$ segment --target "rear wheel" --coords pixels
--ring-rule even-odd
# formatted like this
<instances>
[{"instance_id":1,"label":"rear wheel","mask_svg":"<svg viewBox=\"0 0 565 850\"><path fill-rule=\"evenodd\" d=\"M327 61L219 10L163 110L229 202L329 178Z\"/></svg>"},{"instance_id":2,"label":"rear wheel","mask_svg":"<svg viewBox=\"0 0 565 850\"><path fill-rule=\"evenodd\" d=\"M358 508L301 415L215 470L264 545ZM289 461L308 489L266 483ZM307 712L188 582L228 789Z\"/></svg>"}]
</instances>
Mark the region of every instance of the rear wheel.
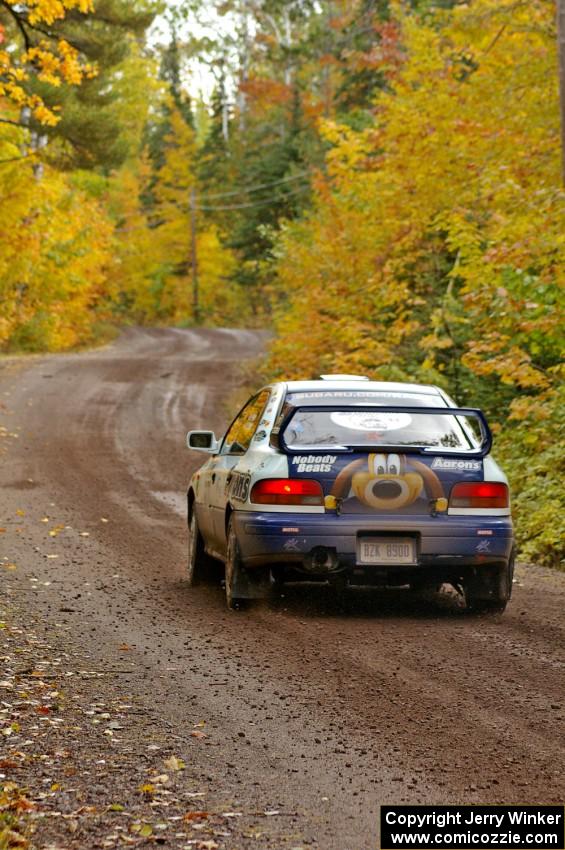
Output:
<instances>
[{"instance_id":1,"label":"rear wheel","mask_svg":"<svg viewBox=\"0 0 565 850\"><path fill-rule=\"evenodd\" d=\"M231 610L236 610L244 607L246 601L243 597L238 597L235 593L235 589L242 566L241 556L234 525L233 519L230 519L228 527L227 544L227 555L225 567L225 589L227 606Z\"/></svg>"},{"instance_id":2,"label":"rear wheel","mask_svg":"<svg viewBox=\"0 0 565 850\"><path fill-rule=\"evenodd\" d=\"M187 581L189 586L194 586L212 581L215 577L214 562L205 552L204 541L199 529L194 506L189 519L188 538Z\"/></svg>"},{"instance_id":3,"label":"rear wheel","mask_svg":"<svg viewBox=\"0 0 565 850\"><path fill-rule=\"evenodd\" d=\"M514 571L514 554L512 554L508 564L500 570L493 587L491 582L488 597L485 592L485 588L473 581L465 587L465 593L467 609L475 613L503 613L511 597Z\"/></svg>"}]
</instances>

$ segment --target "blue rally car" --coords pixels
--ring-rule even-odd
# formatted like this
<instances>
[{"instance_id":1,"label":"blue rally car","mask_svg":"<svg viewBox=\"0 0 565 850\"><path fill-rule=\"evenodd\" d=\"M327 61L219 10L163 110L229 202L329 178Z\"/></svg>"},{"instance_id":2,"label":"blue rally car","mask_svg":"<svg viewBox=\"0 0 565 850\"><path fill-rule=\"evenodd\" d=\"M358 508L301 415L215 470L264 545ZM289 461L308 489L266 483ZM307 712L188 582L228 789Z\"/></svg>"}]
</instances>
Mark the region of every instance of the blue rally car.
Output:
<instances>
[{"instance_id":1,"label":"blue rally car","mask_svg":"<svg viewBox=\"0 0 565 850\"><path fill-rule=\"evenodd\" d=\"M320 380L272 384L256 393L237 415L220 442L211 431L189 431L187 446L210 457L193 476L188 491L188 578L190 585L211 578L218 560L225 564L225 585L228 607L239 607L244 600L266 596L273 581L326 581L341 589L355 585L408 586L418 590L450 583L465 594L467 606L473 610L503 612L512 591L514 544L507 478L490 455L492 435L481 410L458 408L443 391L434 386L373 381L352 375L327 375Z\"/></svg>"}]
</instances>

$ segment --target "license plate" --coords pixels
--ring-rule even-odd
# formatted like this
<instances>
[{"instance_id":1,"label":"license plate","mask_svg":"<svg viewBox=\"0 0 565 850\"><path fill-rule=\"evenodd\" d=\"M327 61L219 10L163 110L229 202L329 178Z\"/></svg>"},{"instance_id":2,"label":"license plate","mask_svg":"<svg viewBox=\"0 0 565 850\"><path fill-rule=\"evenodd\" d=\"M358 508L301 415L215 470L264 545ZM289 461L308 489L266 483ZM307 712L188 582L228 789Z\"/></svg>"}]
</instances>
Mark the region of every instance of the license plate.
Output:
<instances>
[{"instance_id":1,"label":"license plate","mask_svg":"<svg viewBox=\"0 0 565 850\"><path fill-rule=\"evenodd\" d=\"M412 538L374 537L362 537L358 539L357 552L358 563L372 565L411 565L417 563L416 552L416 541Z\"/></svg>"}]
</instances>

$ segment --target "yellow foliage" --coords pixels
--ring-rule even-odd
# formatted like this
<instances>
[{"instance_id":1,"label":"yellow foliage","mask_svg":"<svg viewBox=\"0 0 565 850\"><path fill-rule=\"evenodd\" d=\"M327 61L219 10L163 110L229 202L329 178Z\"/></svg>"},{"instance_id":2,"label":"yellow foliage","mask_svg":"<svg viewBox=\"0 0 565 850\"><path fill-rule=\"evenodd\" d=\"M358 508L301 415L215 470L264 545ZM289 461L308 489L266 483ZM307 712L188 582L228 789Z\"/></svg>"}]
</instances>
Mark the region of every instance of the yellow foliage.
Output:
<instances>
[{"instance_id":1,"label":"yellow foliage","mask_svg":"<svg viewBox=\"0 0 565 850\"><path fill-rule=\"evenodd\" d=\"M56 43L45 38L35 45L24 43L18 48L14 40L6 50L0 50L0 96L17 108L28 107L38 122L50 126L55 125L60 119L55 109L48 107L40 96L29 92L26 85L32 77L56 87L62 84L80 85L84 78L93 76L96 72L94 66L82 61L79 51L62 38ZM68 11L76 9L85 14L93 10L92 0L28 0L23 10L22 4L13 0L4 0L4 5L12 14L12 23L25 12L26 18L31 26L49 25L65 17ZM24 24L15 27L14 39L21 34ZM0 36L4 36L4 28L0 26Z\"/></svg>"},{"instance_id":2,"label":"yellow foliage","mask_svg":"<svg viewBox=\"0 0 565 850\"><path fill-rule=\"evenodd\" d=\"M27 0L26 4L29 10L29 19L31 24L43 23L52 24L55 20L64 18L68 10L76 9L85 14L93 10L93 5L92 0ZM7 0L8 5L14 6L18 5L12 0Z\"/></svg>"},{"instance_id":3,"label":"yellow foliage","mask_svg":"<svg viewBox=\"0 0 565 850\"><path fill-rule=\"evenodd\" d=\"M23 347L29 350L61 350L88 340L94 317L92 309L105 286L106 269L111 257L112 226L99 202L77 187L70 179L47 169L41 182L36 179L30 165L18 163L0 170L0 301L0 348Z\"/></svg>"},{"instance_id":4,"label":"yellow foliage","mask_svg":"<svg viewBox=\"0 0 565 850\"><path fill-rule=\"evenodd\" d=\"M143 189L147 189L151 177L148 164L144 163L138 173L125 169L113 180L115 204L124 223L118 228L119 244L114 300L121 301L133 319L145 323L185 323L200 320L210 323L238 323L246 318L242 295L228 279L235 266L234 254L222 246L217 229L199 214L196 223L196 246L200 316L194 316L193 299L191 222L191 193L196 185L195 164L197 153L194 131L189 127L173 104L169 102L170 116L170 132L166 138L164 162L151 188L154 198L150 220L139 199Z\"/></svg>"},{"instance_id":5,"label":"yellow foliage","mask_svg":"<svg viewBox=\"0 0 565 850\"><path fill-rule=\"evenodd\" d=\"M528 390L545 388L549 379L537 362L558 338L559 313L554 307L565 270L564 194L560 187L558 100L552 4L539 0L524 4L486 0L476 0L429 22L407 14L402 21L406 62L387 93L379 94L374 125L362 132L327 124L322 130L334 146L327 157L330 180L318 186L316 207L305 222L288 226L280 241L277 286L279 339L274 346L272 363L277 370L297 376L324 368L359 369L390 378L409 372L436 379L452 355L476 373Z\"/></svg>"}]
</instances>

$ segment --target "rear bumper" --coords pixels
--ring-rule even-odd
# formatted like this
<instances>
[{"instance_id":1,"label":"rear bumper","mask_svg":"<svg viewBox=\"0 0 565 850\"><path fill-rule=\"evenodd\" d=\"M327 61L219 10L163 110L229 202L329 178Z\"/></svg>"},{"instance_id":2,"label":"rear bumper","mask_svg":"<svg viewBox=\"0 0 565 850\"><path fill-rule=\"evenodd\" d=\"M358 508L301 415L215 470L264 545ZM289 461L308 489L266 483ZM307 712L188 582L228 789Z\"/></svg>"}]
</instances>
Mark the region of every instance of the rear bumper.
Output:
<instances>
[{"instance_id":1,"label":"rear bumper","mask_svg":"<svg viewBox=\"0 0 565 850\"><path fill-rule=\"evenodd\" d=\"M357 539L359 535L379 533L389 535L414 536L417 547L417 564L410 567L389 565L363 568L367 570L394 572L399 571L411 572L429 569L440 574L452 574L462 567L502 566L509 562L514 543L513 529L510 517L451 517L447 516L386 518L328 514L278 513L236 511L233 515L243 561L247 567L275 564L287 564L299 568L304 567L312 550L321 547L335 551L340 569L357 570ZM313 568L309 565L306 571L311 574Z\"/></svg>"}]
</instances>

